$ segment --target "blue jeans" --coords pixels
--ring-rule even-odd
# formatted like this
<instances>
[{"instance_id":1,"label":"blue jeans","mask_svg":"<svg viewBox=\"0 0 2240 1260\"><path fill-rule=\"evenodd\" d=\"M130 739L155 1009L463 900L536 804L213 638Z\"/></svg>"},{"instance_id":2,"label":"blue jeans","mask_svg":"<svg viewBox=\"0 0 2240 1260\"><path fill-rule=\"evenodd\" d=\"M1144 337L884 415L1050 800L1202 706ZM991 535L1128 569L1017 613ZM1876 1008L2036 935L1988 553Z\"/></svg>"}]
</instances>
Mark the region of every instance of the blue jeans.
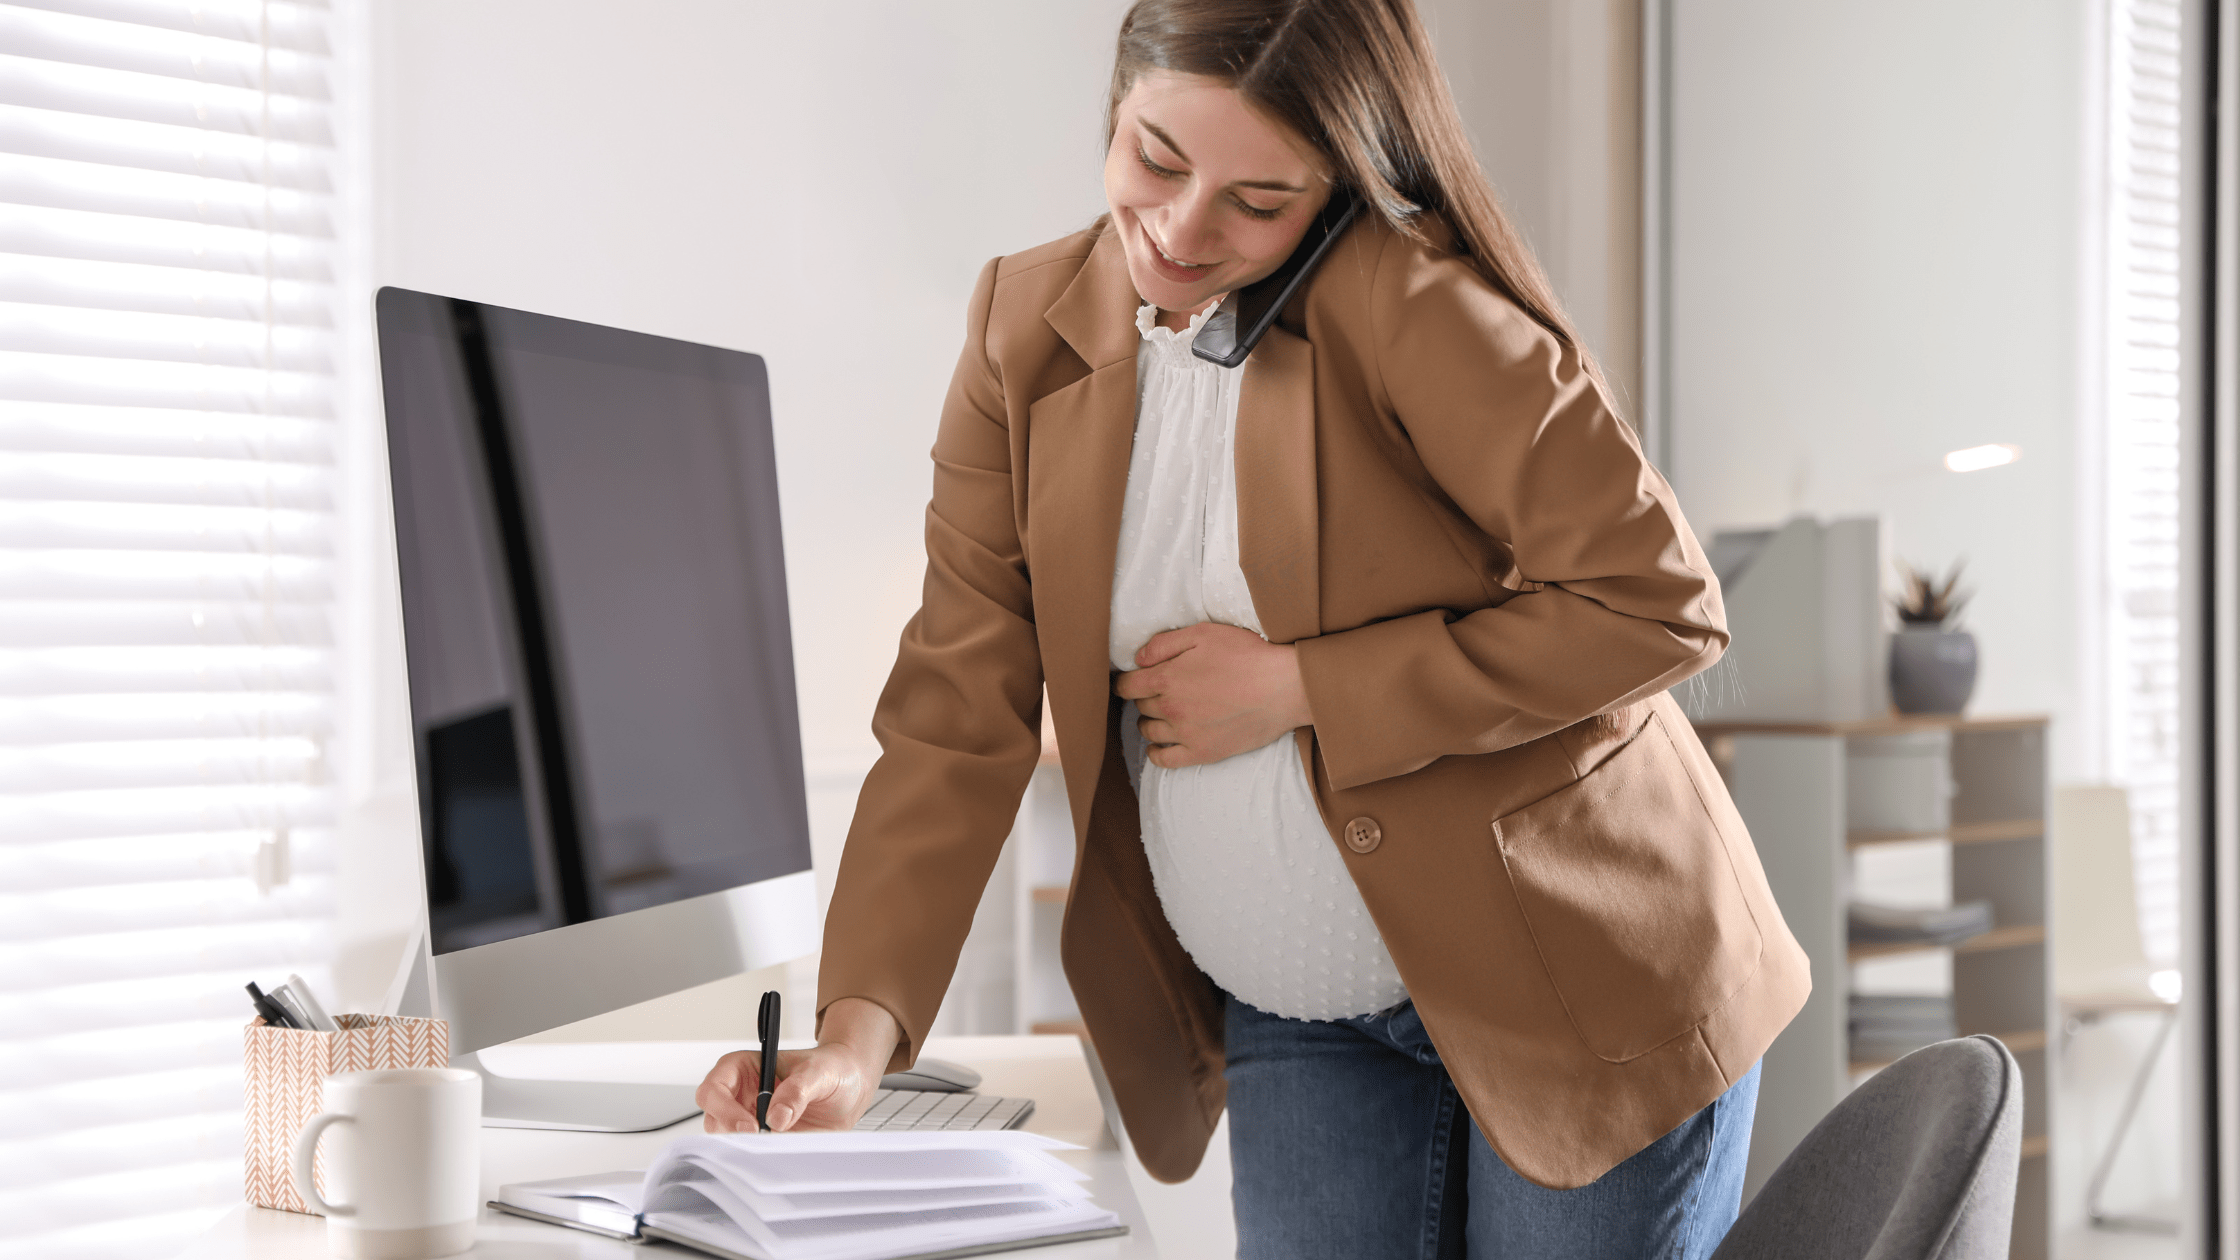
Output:
<instances>
[{"instance_id":1,"label":"blue jeans","mask_svg":"<svg viewBox=\"0 0 2240 1260\"><path fill-rule=\"evenodd\" d=\"M1490 1148L1465 1110L1412 1004L1384 1013L1331 1022L1298 1021L1269 1014L1231 997L1227 1006L1228 1109L1240 1260L1378 1260L1617 1260L1709 1257L1738 1214L1758 1082L1755 1064L1719 1099L1588 1186L1560 1192L1533 1185L1510 1170Z\"/></svg>"}]
</instances>

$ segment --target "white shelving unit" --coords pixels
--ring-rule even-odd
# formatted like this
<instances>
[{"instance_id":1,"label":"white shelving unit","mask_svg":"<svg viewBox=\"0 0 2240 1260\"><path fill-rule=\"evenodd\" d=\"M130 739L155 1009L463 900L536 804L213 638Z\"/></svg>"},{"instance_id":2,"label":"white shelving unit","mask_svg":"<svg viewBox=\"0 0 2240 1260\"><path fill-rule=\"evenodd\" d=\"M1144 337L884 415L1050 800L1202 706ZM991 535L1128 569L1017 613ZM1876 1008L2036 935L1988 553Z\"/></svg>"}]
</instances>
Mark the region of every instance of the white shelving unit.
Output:
<instances>
[{"instance_id":1,"label":"white shelving unit","mask_svg":"<svg viewBox=\"0 0 2240 1260\"><path fill-rule=\"evenodd\" d=\"M1059 960L1059 930L1072 873L1075 843L1065 789L1055 751L1047 748L1031 780L1017 818L977 911L948 995L932 1029L936 1034L1082 1033L1080 1018Z\"/></svg>"},{"instance_id":2,"label":"white shelving unit","mask_svg":"<svg viewBox=\"0 0 2240 1260\"><path fill-rule=\"evenodd\" d=\"M1060 961L1059 932L1074 867L1075 838L1062 775L1055 752L1047 750L1035 773L1008 845L1018 854L1015 896L1024 930L1015 935L1015 1033L1086 1033Z\"/></svg>"},{"instance_id":3,"label":"white shelving unit","mask_svg":"<svg viewBox=\"0 0 2240 1260\"><path fill-rule=\"evenodd\" d=\"M2050 1244L2050 1161L2053 1004L2048 946L2050 900L2045 836L2048 800L2046 720L1908 717L1840 723L1707 724L1700 727L1754 840L1782 912L1810 958L1814 991L1805 1008L1766 1054L1746 1193L1752 1193L1814 1124L1850 1090L1887 1063L1851 1053L1848 1020L1852 993L1949 993L1959 1034L1995 1034L2017 1055L2025 1081L2024 1145L2012 1253L2017 1259L2047 1256ZM1844 907L1854 898L1915 906L1989 900L1994 927L1954 946L1850 944Z\"/></svg>"}]
</instances>

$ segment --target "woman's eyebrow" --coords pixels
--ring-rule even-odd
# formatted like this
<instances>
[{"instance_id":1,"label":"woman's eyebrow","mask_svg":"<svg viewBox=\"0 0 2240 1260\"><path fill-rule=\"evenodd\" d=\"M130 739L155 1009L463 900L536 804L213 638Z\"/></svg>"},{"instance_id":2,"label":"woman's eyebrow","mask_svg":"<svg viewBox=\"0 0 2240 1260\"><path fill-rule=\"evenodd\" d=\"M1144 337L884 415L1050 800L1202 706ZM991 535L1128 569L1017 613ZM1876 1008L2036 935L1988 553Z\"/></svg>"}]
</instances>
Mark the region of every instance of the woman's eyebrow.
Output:
<instances>
[{"instance_id":1,"label":"woman's eyebrow","mask_svg":"<svg viewBox=\"0 0 2240 1260\"><path fill-rule=\"evenodd\" d=\"M1190 160L1187 154L1168 132L1157 124L1139 116L1138 120L1141 126L1153 134L1173 152L1185 162Z\"/></svg>"},{"instance_id":2,"label":"woman's eyebrow","mask_svg":"<svg viewBox=\"0 0 2240 1260\"><path fill-rule=\"evenodd\" d=\"M1232 186L1290 193L1301 193L1307 190L1302 186L1274 180L1241 180L1233 182ZM1191 161L1183 149L1166 130L1155 123L1138 115L1139 124L1154 135L1169 149L1185 162Z\"/></svg>"}]
</instances>

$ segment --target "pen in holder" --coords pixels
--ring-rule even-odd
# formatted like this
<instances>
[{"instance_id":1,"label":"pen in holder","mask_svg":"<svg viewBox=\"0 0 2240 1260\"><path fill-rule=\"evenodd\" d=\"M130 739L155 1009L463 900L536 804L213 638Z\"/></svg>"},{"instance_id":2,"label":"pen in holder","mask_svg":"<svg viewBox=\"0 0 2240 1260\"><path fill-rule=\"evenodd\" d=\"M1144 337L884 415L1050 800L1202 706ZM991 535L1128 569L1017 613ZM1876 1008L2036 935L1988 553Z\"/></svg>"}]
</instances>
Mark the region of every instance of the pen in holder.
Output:
<instances>
[{"instance_id":1,"label":"pen in holder","mask_svg":"<svg viewBox=\"0 0 2240 1260\"><path fill-rule=\"evenodd\" d=\"M290 1168L293 1147L300 1128L320 1111L322 1083L331 1074L380 1069L449 1066L449 1024L441 1019L345 1014L334 1017L340 1031L322 1032L268 1026L261 1017L244 1029L244 1054L246 1107L244 1133L244 1188L247 1201L256 1206L306 1213L314 1211L297 1195ZM315 1164L314 1180L325 1194L323 1167Z\"/></svg>"}]
</instances>

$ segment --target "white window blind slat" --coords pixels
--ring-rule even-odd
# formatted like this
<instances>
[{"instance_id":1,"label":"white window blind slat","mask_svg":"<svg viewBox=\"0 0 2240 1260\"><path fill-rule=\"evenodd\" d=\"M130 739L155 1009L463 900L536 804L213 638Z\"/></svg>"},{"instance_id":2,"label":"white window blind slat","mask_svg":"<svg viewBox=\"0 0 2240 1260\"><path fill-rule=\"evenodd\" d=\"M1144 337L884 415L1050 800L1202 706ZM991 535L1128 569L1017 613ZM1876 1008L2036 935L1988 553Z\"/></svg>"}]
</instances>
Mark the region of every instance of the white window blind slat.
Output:
<instances>
[{"instance_id":1,"label":"white window blind slat","mask_svg":"<svg viewBox=\"0 0 2240 1260\"><path fill-rule=\"evenodd\" d=\"M276 3L158 3L142 5L40 5L16 3L0 8L0 51L63 65L115 70L177 80L194 89L239 89L320 100L328 99L326 41L311 34L325 15L307 6ZM150 24L128 14L136 10L170 19L170 24ZM117 17L95 16L70 9L118 9ZM198 8L204 20L201 24L176 25L182 17L191 23ZM260 29L269 30L269 42L259 39Z\"/></svg>"},{"instance_id":2,"label":"white window blind slat","mask_svg":"<svg viewBox=\"0 0 2240 1260\"><path fill-rule=\"evenodd\" d=\"M12 649L125 644L151 646L259 643L275 629L284 638L300 640L318 633L327 614L323 601L294 608L276 602L254 624L206 617L198 624L194 618L202 607L194 601L75 601L26 599L12 606L8 622L0 627L0 648ZM85 704L66 709L48 703L34 720L64 724L81 731L109 729L97 723L133 720L131 714L105 712L98 697L88 697ZM15 719L6 705L0 705L0 739L15 738L8 725ZM161 713L150 710L148 721L166 720Z\"/></svg>"},{"instance_id":3,"label":"white window blind slat","mask_svg":"<svg viewBox=\"0 0 2240 1260\"><path fill-rule=\"evenodd\" d=\"M215 224L197 224L165 219L56 210L41 206L13 206L6 222L0 224L0 252L95 262L129 263L287 280L326 282L332 278L324 269L325 241ZM0 170L5 170L10 158L0 154Z\"/></svg>"},{"instance_id":4,"label":"white window blind slat","mask_svg":"<svg viewBox=\"0 0 2240 1260\"><path fill-rule=\"evenodd\" d=\"M230 784L261 785L280 775L302 779L314 770L320 749L310 733L286 734L269 730L255 735L203 736L172 740L90 741L32 752L16 750L0 753L0 790L46 793L59 800L80 792L118 792L114 785L119 768L129 771L141 792L151 794L179 788L204 789ZM109 897L109 886L105 883L94 896ZM54 904L67 907L72 899L62 895ZM15 934L11 929L0 928L0 938Z\"/></svg>"},{"instance_id":5,"label":"white window blind slat","mask_svg":"<svg viewBox=\"0 0 2240 1260\"><path fill-rule=\"evenodd\" d=\"M126 865L141 884L231 878L230 855L261 836L212 832L178 835L114 836L82 840L53 840L21 844L0 855L0 872L6 872L0 884L13 889L80 887L105 877L119 865ZM159 980L133 980L143 998L155 996L162 988ZM116 1009L133 1009L131 1003Z\"/></svg>"},{"instance_id":6,"label":"white window blind slat","mask_svg":"<svg viewBox=\"0 0 2240 1260\"><path fill-rule=\"evenodd\" d=\"M0 53L0 102L92 118L125 119L261 138L268 127L275 139L331 146L332 138L325 102L314 98L284 98L278 110L267 110L265 95L250 89L202 85L192 100L182 99L166 78L133 71L57 63Z\"/></svg>"},{"instance_id":7,"label":"white window blind slat","mask_svg":"<svg viewBox=\"0 0 2240 1260\"><path fill-rule=\"evenodd\" d=\"M0 451L28 454L63 453L93 455L183 456L216 459L258 458L261 452L272 452L272 457L326 464L333 445L331 427L322 421L291 417L97 407L84 405L58 406L13 402L0 412Z\"/></svg>"},{"instance_id":8,"label":"white window blind slat","mask_svg":"<svg viewBox=\"0 0 2240 1260\"><path fill-rule=\"evenodd\" d=\"M271 141L257 134L232 134L201 127L92 116L0 103L0 151L20 156L98 163L110 167L304 190L325 191L324 146Z\"/></svg>"},{"instance_id":9,"label":"white window blind slat","mask_svg":"<svg viewBox=\"0 0 2240 1260\"><path fill-rule=\"evenodd\" d=\"M247 895L227 895L242 881L230 879L217 881L173 882L144 885L104 885L98 894L77 890L47 890L39 896L0 896L0 907L24 912L1 938L46 939L39 933L68 928L88 935L87 928L117 935L122 943L151 946L174 940L199 939L212 930L236 930L253 942L264 943L272 925L286 926L288 908L256 895L253 887ZM101 1004L108 994L91 994L69 1006L98 1025L133 1027L146 1018ZM108 977L106 963L113 967L120 959L98 958L80 974L89 979ZM121 961L134 967L133 980L147 980L130 957ZM183 971L199 971L200 967L179 967Z\"/></svg>"},{"instance_id":10,"label":"white window blind slat","mask_svg":"<svg viewBox=\"0 0 2240 1260\"><path fill-rule=\"evenodd\" d=\"M47 450L0 454L0 489L9 500L85 498L107 489L113 497L148 503L174 502L213 505L233 503L263 507L291 506L290 499L308 505L321 502L332 472L319 464L255 458L254 451L207 457L124 451L83 452ZM190 441L196 436L191 428L179 436Z\"/></svg>"},{"instance_id":11,"label":"white window blind slat","mask_svg":"<svg viewBox=\"0 0 2240 1260\"><path fill-rule=\"evenodd\" d=\"M260 20L271 23L270 37L276 48L325 54L330 52L326 18L332 6L321 0L294 0L266 5L255 0L204 0L187 5L163 0L21 0L21 7L130 23L136 26L231 39L252 45L260 41Z\"/></svg>"},{"instance_id":12,"label":"white window blind slat","mask_svg":"<svg viewBox=\"0 0 2240 1260\"><path fill-rule=\"evenodd\" d=\"M0 302L21 302L48 308L178 315L217 320L256 321L269 301L272 321L281 329L329 329L331 293L323 286L264 285L257 277L222 277L201 273L206 283L191 285L179 281L176 270L29 258L0 256Z\"/></svg>"},{"instance_id":13,"label":"white window blind slat","mask_svg":"<svg viewBox=\"0 0 2240 1260\"><path fill-rule=\"evenodd\" d=\"M0 555L0 582L32 595L71 592L83 597L138 598L154 595L201 600L214 605L278 603L291 594L297 598L323 598L327 591L322 558L187 550L157 552L107 551L86 548L32 553L20 562L14 556ZM63 660L38 661L40 667L62 667ZM221 663L214 658L205 663L212 669Z\"/></svg>"},{"instance_id":14,"label":"white window blind slat","mask_svg":"<svg viewBox=\"0 0 2240 1260\"><path fill-rule=\"evenodd\" d=\"M0 197L13 205L170 220L212 227L252 228L287 235L326 237L333 235L322 197L279 187L273 190L194 175L111 168L32 154L13 154L0 169Z\"/></svg>"},{"instance_id":15,"label":"white window blind slat","mask_svg":"<svg viewBox=\"0 0 2240 1260\"><path fill-rule=\"evenodd\" d=\"M2181 14L2174 0L2114 0L2111 6L2108 223L2109 298L2105 476L2110 770L2130 791L2141 925L2148 956L2164 966L2175 964L2178 942L2177 650L2179 370L2178 339Z\"/></svg>"},{"instance_id":16,"label":"white window blind slat","mask_svg":"<svg viewBox=\"0 0 2240 1260\"><path fill-rule=\"evenodd\" d=\"M327 418L333 400L322 379L296 380L293 374L230 368L218 365L183 365L119 359L88 362L81 357L0 351L0 401L75 403L85 405L242 412L272 411L307 418Z\"/></svg>"},{"instance_id":17,"label":"white window blind slat","mask_svg":"<svg viewBox=\"0 0 2240 1260\"><path fill-rule=\"evenodd\" d=\"M110 741L126 730L152 740L167 737L220 740L243 737L277 738L295 735L311 741L322 736L330 714L321 696L309 692L293 697L274 692L272 702L249 713L202 702L199 694L175 692L169 695L75 696L67 703L11 706L12 711L0 714L0 738L41 730L93 744ZM319 750L292 743L285 749L289 757L317 761ZM20 880L42 883L64 879L59 872L35 881L31 867L16 871ZM130 714L135 707L149 714L147 720L135 723ZM149 878L144 870L135 867L134 878Z\"/></svg>"},{"instance_id":18,"label":"white window blind slat","mask_svg":"<svg viewBox=\"0 0 2240 1260\"><path fill-rule=\"evenodd\" d=\"M326 550L328 520L321 511L169 504L128 501L122 504L76 501L45 503L19 501L0 503L0 540L17 535L28 542L60 539L81 547L184 549L213 537L228 546L269 545L278 551L316 555Z\"/></svg>"},{"instance_id":19,"label":"white window blind slat","mask_svg":"<svg viewBox=\"0 0 2240 1260\"><path fill-rule=\"evenodd\" d=\"M327 6L266 0L0 0L0 1206L0 1257L165 1256L239 1199L242 982L327 977L332 893L326 753L333 727L338 353L336 71Z\"/></svg>"},{"instance_id":20,"label":"white window blind slat","mask_svg":"<svg viewBox=\"0 0 2240 1260\"><path fill-rule=\"evenodd\" d=\"M17 347L19 352L89 356L98 359L128 359L263 370L277 369L331 378L334 369L326 339L316 330L187 315L106 310L0 301L0 343Z\"/></svg>"}]
</instances>

